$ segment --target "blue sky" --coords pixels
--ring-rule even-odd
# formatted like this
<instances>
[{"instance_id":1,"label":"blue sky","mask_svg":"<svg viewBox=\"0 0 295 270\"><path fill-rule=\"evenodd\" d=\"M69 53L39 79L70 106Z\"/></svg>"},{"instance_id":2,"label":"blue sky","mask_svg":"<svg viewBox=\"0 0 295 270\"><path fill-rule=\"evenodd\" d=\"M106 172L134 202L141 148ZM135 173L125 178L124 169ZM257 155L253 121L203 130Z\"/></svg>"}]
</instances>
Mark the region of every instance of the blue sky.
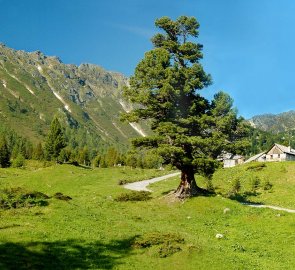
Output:
<instances>
[{"instance_id":1,"label":"blue sky","mask_svg":"<svg viewBox=\"0 0 295 270\"><path fill-rule=\"evenodd\" d=\"M295 59L295 0L289 0L137 0L52 0L48 1L32 0L0 0L1 13L0 20L0 41L10 47L27 51L40 50L46 54L59 56L64 63L73 63L78 65L85 62L97 64L109 70L121 72L128 76L132 74L137 63L142 59L144 52L152 48L150 38L157 30L154 26L155 19L165 15L174 19L181 15L195 16L200 24L200 34L198 42L204 44L204 58L202 62L206 71L212 75L214 84L201 92L208 98L221 89L232 96L240 114L247 118L257 114L268 113L278 113L295 109L295 80L293 76Z\"/></svg>"}]
</instances>

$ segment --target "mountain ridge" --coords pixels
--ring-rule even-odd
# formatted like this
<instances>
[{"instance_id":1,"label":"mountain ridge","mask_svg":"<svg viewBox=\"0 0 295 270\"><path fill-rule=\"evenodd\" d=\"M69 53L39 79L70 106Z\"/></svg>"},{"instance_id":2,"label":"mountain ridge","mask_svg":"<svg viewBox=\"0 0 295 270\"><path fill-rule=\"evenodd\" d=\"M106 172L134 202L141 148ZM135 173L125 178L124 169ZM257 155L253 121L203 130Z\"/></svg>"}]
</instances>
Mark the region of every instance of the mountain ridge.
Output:
<instances>
[{"instance_id":1,"label":"mountain ridge","mask_svg":"<svg viewBox=\"0 0 295 270\"><path fill-rule=\"evenodd\" d=\"M256 128L266 131L274 133L277 133L289 131L295 129L295 110L291 110L289 111L277 114L268 113L254 116L248 120L251 125Z\"/></svg>"},{"instance_id":2,"label":"mountain ridge","mask_svg":"<svg viewBox=\"0 0 295 270\"><path fill-rule=\"evenodd\" d=\"M5 125L35 140L41 140L46 134L53 116L57 114L63 121L64 125L69 128L68 133L82 132L87 138L87 134L92 134L98 144L105 145L116 145L127 146L131 137L144 136L149 133L149 127L144 123L122 123L119 119L120 113L125 111L132 106L122 98L122 88L128 85L128 78L118 72L108 71L97 65L87 63L83 63L78 66L73 64L64 64L57 56L46 56L40 51L28 52L11 49L2 43L0 47L0 121Z\"/></svg>"}]
</instances>

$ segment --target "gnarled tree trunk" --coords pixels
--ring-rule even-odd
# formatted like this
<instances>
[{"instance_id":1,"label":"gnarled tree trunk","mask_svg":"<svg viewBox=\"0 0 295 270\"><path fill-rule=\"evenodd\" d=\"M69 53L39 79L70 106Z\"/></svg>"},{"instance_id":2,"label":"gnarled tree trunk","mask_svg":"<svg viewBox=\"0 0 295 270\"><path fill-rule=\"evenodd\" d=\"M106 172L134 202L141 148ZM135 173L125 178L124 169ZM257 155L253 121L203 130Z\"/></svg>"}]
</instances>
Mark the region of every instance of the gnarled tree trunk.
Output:
<instances>
[{"instance_id":1,"label":"gnarled tree trunk","mask_svg":"<svg viewBox=\"0 0 295 270\"><path fill-rule=\"evenodd\" d=\"M195 196L199 194L204 194L204 190L201 188L197 186L194 175L194 171L193 167L186 167L181 169L181 181L176 191L175 190L175 195L180 198L183 198Z\"/></svg>"}]
</instances>

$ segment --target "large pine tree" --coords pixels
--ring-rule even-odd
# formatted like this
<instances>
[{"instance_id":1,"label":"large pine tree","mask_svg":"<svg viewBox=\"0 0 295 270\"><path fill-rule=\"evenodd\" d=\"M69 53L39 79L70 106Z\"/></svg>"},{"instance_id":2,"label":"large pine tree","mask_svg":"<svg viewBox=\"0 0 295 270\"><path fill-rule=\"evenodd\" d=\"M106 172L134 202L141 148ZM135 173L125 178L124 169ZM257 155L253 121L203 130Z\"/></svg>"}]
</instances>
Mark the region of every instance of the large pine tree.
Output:
<instances>
[{"instance_id":1,"label":"large pine tree","mask_svg":"<svg viewBox=\"0 0 295 270\"><path fill-rule=\"evenodd\" d=\"M217 94L211 103L199 94L200 90L211 84L211 77L204 71L200 61L202 57L202 45L194 42L198 35L199 24L194 17L181 16L174 21L167 17L158 18L155 23L162 31L152 38L154 48L146 54L136 67L134 75L130 78L130 87L124 89L125 97L137 105L133 110L123 115L123 119L134 122L144 119L150 119L154 135L134 140L132 145L139 147L156 148L166 163L170 163L178 168L181 172L181 182L176 191L177 196L182 197L192 196L205 191L197 186L194 176L195 172L211 177L217 165L216 158L223 150L229 150L233 152L243 149L245 142L246 129L241 118L237 118L237 113L232 107L232 100L228 95L222 92Z\"/></svg>"}]
</instances>

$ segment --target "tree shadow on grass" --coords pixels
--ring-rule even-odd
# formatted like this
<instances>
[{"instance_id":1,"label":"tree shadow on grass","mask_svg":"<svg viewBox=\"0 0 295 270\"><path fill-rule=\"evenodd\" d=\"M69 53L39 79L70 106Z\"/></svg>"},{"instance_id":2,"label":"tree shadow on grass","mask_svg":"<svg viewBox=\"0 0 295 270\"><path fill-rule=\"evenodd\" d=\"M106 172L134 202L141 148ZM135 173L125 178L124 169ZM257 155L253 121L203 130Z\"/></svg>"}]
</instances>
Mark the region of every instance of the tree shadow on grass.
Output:
<instances>
[{"instance_id":1,"label":"tree shadow on grass","mask_svg":"<svg viewBox=\"0 0 295 270\"><path fill-rule=\"evenodd\" d=\"M84 165L80 164L76 161L72 161L74 162L64 163L60 163L63 164L67 164L72 165L76 167L87 169L91 170L93 169L89 166Z\"/></svg>"},{"instance_id":2,"label":"tree shadow on grass","mask_svg":"<svg viewBox=\"0 0 295 270\"><path fill-rule=\"evenodd\" d=\"M256 196L260 194L261 193L251 192L247 192L240 194L241 193L231 194L227 196L229 199L237 201L243 204L251 204L260 205L263 204L258 202L252 201L249 198L249 197L254 196Z\"/></svg>"},{"instance_id":3,"label":"tree shadow on grass","mask_svg":"<svg viewBox=\"0 0 295 270\"><path fill-rule=\"evenodd\" d=\"M162 197L160 198L168 198L170 202L178 201L183 202L186 200L198 197L214 197L218 194L213 191L207 190L202 188L198 188L198 192L195 194L178 194L176 190L174 189L167 191L161 193Z\"/></svg>"},{"instance_id":4,"label":"tree shadow on grass","mask_svg":"<svg viewBox=\"0 0 295 270\"><path fill-rule=\"evenodd\" d=\"M58 270L73 269L113 269L116 265L121 264L121 259L130 255L132 242L134 241L134 237L132 238L112 241L107 244L100 242L89 242L73 240L52 242L38 242L16 243L9 242L5 243L0 243L0 270L10 270L14 269L21 270L29 269L32 270L43 269L47 270L52 269Z\"/></svg>"}]
</instances>

